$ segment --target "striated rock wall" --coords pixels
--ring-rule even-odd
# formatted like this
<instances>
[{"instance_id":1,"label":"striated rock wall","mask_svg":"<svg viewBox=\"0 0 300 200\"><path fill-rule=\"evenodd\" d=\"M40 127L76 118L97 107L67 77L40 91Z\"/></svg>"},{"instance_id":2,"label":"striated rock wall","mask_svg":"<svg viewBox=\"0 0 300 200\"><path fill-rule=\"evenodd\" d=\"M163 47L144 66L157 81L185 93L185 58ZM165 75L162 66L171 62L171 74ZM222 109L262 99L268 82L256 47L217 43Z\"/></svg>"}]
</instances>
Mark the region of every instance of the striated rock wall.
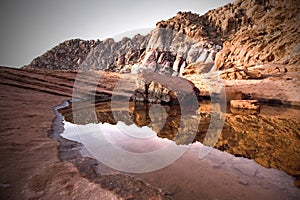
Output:
<instances>
[{"instance_id":1,"label":"striated rock wall","mask_svg":"<svg viewBox=\"0 0 300 200\"><path fill-rule=\"evenodd\" d=\"M140 61L133 66L131 71L134 73L153 72L158 72L164 74L169 74L175 76L182 75L185 70L187 66L193 63L200 62L213 64L216 53L222 48L218 45L210 44L206 41L202 41L198 42L187 35L170 29L156 28L150 33L150 37L145 53L141 56Z\"/></svg>"},{"instance_id":2,"label":"striated rock wall","mask_svg":"<svg viewBox=\"0 0 300 200\"><path fill-rule=\"evenodd\" d=\"M84 41L79 39L67 41L58 45L41 56L33 60L31 64L24 67L25 69L32 68L46 69L63 70L92 70L103 70L124 73L129 73L158 72L163 74L167 74L175 76L182 75L186 67L192 63L199 62L208 63L212 66L217 52L221 49L221 46L212 44L205 41L198 42L184 34L168 29L156 28L149 34L145 36L137 35L130 39L125 37L121 41L115 42L112 38L101 41Z\"/></svg>"},{"instance_id":3,"label":"striated rock wall","mask_svg":"<svg viewBox=\"0 0 300 200\"><path fill-rule=\"evenodd\" d=\"M112 39L107 39L103 41L85 41L77 39L64 42L32 61L26 68L58 69L63 70L77 70L79 66L84 70L104 70L125 73L141 73L148 71L179 76L196 73L202 73L203 66L209 66L206 72L215 64L215 69L243 68L238 79L253 78L257 77L247 74L246 68L253 66L270 63L281 64L298 64L300 59L300 41L299 37L300 13L300 1L288 0L238 0L238 1L210 11L201 16L190 12L178 12L176 16L168 20L158 22L155 29L145 36L137 35L132 38L124 38L117 42Z\"/></svg>"},{"instance_id":4,"label":"striated rock wall","mask_svg":"<svg viewBox=\"0 0 300 200\"><path fill-rule=\"evenodd\" d=\"M294 64L299 63L300 41L299 36L300 28L300 5L299 1L287 0L248 0L244 1L240 0L234 3L230 3L217 9L214 9L201 16L188 12L186 13L180 12L174 17L168 20L157 23L157 27L167 28L187 34L190 37L198 41L206 41L210 44L218 44L224 48L216 55L216 65L218 69L225 69L242 66L245 67L268 63L287 64Z\"/></svg>"},{"instance_id":5,"label":"striated rock wall","mask_svg":"<svg viewBox=\"0 0 300 200\"><path fill-rule=\"evenodd\" d=\"M227 40L223 44L223 49L216 55L216 64L219 69L225 69L242 66L246 67L269 63L284 64L298 64L300 59L300 40L299 36L300 30L300 2L291 0L270 1L266 0L262 1L240 1L234 4L246 11L246 14L250 22L247 26L243 26Z\"/></svg>"},{"instance_id":6,"label":"striated rock wall","mask_svg":"<svg viewBox=\"0 0 300 200\"><path fill-rule=\"evenodd\" d=\"M222 45L224 40L225 40L237 31L241 26L251 24L251 17L247 16L246 10L240 7L240 2L239 4L235 3L235 4L230 3L220 8L211 10L204 15L200 16L200 15L189 12L178 12L176 16L166 21L161 21L157 23L157 27L162 28L166 28L181 32L198 41L207 41L211 44L215 44Z\"/></svg>"}]
</instances>

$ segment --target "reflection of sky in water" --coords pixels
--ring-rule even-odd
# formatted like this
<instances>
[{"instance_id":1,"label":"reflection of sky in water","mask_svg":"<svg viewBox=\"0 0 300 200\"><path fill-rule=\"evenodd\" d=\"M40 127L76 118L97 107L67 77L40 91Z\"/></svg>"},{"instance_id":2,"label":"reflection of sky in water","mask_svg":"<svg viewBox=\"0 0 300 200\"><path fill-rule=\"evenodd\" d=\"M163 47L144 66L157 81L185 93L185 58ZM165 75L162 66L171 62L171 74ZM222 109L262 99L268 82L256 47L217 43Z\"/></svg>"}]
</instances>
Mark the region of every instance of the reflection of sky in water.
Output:
<instances>
[{"instance_id":1,"label":"reflection of sky in water","mask_svg":"<svg viewBox=\"0 0 300 200\"><path fill-rule=\"evenodd\" d=\"M169 165L175 161L187 150L188 146L184 145L178 145L174 142L167 139L161 139L157 137L156 133L147 127L138 127L135 125L126 125L122 122L118 122L115 126L107 123L80 125L76 125L65 122L65 132L61 135L68 139L80 142L94 158L112 168L120 171L136 173L142 173L154 171L160 169ZM141 134L141 138L137 137Z\"/></svg>"},{"instance_id":2,"label":"reflection of sky in water","mask_svg":"<svg viewBox=\"0 0 300 200\"><path fill-rule=\"evenodd\" d=\"M64 125L65 131L60 135L67 139L81 143L84 142L81 140L89 140L96 143L99 142L100 136L104 136L107 141L114 145L127 151L138 153L155 151L160 149L167 145L175 143L165 138L163 139L158 137L154 131L150 128L146 126L140 127L136 126L135 124L127 125L123 122L119 122L115 125L107 123L103 123L97 124L92 123L84 125L78 125L65 121L64 120ZM81 131L78 131L79 126Z\"/></svg>"},{"instance_id":3,"label":"reflection of sky in water","mask_svg":"<svg viewBox=\"0 0 300 200\"><path fill-rule=\"evenodd\" d=\"M203 184L214 185L219 188L211 188L204 189L213 197L221 191L227 191L229 187L234 188L235 197L239 198L244 195L255 198L290 199L296 199L300 195L300 191L293 186L293 178L281 171L274 169L266 169L253 161L245 158L237 157L225 152L220 151L216 149L209 149L209 154L201 159L199 156L199 152L207 150L207 147L198 142L188 145L178 145L174 142L165 138L164 139L157 137L155 132L150 127L138 127L134 124L130 125L126 125L122 122L112 125L107 123L79 125L64 121L64 126L65 130L62 135L64 138L86 144L91 147L98 147L98 150L105 151L104 155L110 159L115 161L123 167L131 162L138 167L146 167L150 163L162 164L166 167L144 173L133 174L137 177L151 184L156 187L163 188L172 191L175 183L180 191L174 196L180 200L181 196L195 198L195 196L190 196L189 191L200 191ZM135 153L139 155L148 152L157 152L171 145L173 150L177 149L184 150L184 154L179 158L174 160L168 160L165 164L160 161L166 159L165 157L155 159L150 157L146 158L145 162L141 161L131 161L128 157L124 159L117 158L108 152L116 150L100 140L108 141L116 148ZM98 169L101 174L113 173L113 171L108 170L100 163ZM97 158L98 155L92 150L93 156ZM137 170L129 166L128 171ZM171 155L170 150L166 155ZM227 197L232 197L229 192ZM160 177L158 180L152 177ZM182 180L189 180L187 183Z\"/></svg>"},{"instance_id":4,"label":"reflection of sky in water","mask_svg":"<svg viewBox=\"0 0 300 200\"><path fill-rule=\"evenodd\" d=\"M282 154L274 154L266 148L266 138L273 139L275 143L285 144L284 135L280 134L272 134L269 129L270 125L275 127L279 124L286 123L286 128L295 129L294 125L289 119L294 116L299 116L297 111L293 109L288 112L282 112L283 108L262 106L261 115L230 115L217 147L222 147L223 143L228 144L228 151L237 149L237 156L241 152L254 153L250 160L245 158L235 156L217 149L204 146L202 142L210 121L210 115L205 115L211 111L209 106L202 105L199 117L200 123L199 133L194 143L186 142L185 137L191 128L190 121L198 119L189 116L185 118L178 114L176 107L167 107L168 117L158 117L154 114L161 113L155 110L148 109L142 106L135 105L130 113L130 122L122 119L126 116L120 106L114 113L110 113L111 108L104 103L97 107L97 121L108 122L96 124L89 117L85 109L77 113L83 120L81 124L90 123L85 125L72 124L72 116L68 110L64 111L65 125L65 132L61 135L68 139L82 143L84 147L80 151L81 155L94 158L99 161L96 171L102 174L110 174L128 172L134 176L143 180L158 188L164 188L174 194L174 199L203 199L201 195L205 191L210 199L240 199L246 197L250 199L298 199L300 192L293 184L294 178L279 170L265 168L253 161L264 149L268 150L263 158L278 160L276 156ZM182 132L176 127L180 117L184 120ZM276 152L286 152L282 145L276 147ZM228 196L219 196L224 192L228 192ZM279 112L284 120L277 118ZM138 155L146 155L141 159ZM235 132L229 127L234 127ZM262 130L258 135L258 130ZM291 154L291 158L296 157ZM255 152L250 149L254 148ZM257 136L257 140L253 140Z\"/></svg>"}]
</instances>

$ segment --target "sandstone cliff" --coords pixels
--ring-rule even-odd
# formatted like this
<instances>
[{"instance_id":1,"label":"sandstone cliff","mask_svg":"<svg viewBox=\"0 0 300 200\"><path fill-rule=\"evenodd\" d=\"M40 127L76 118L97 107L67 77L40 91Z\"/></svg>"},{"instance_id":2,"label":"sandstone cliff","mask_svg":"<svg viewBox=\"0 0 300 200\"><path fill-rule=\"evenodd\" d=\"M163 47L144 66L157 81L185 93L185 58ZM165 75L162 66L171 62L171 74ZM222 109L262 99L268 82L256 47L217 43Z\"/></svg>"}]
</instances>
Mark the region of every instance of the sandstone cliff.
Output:
<instances>
[{"instance_id":1,"label":"sandstone cliff","mask_svg":"<svg viewBox=\"0 0 300 200\"><path fill-rule=\"evenodd\" d=\"M300 52L300 40L299 36L300 30L300 1L285 0L283 1L240 1L234 4L239 6L240 8L246 10L246 13L251 23L247 26L243 26L229 39L224 42L222 51L217 55L216 64L220 69L223 69L240 66L245 66L245 67L268 63L287 64L299 64Z\"/></svg>"},{"instance_id":2,"label":"sandstone cliff","mask_svg":"<svg viewBox=\"0 0 300 200\"><path fill-rule=\"evenodd\" d=\"M242 68L242 75L238 77L235 73L232 79L260 78L260 76L252 76L247 73L247 67L270 63L285 65L299 63L300 43L299 34L300 2L291 0L238 0L238 1L210 11L201 16L188 12L178 12L176 16L166 21L157 22L157 28L145 36L137 35L130 39L126 37L117 42L112 39L107 39L103 41L85 41L77 39L64 42L32 61L26 68L34 68L72 70L80 68L84 70L105 70L126 73L130 72L157 71L161 73L176 75L181 75L206 72L210 70L215 62L216 69ZM227 75L221 78L228 79Z\"/></svg>"},{"instance_id":3,"label":"sandstone cliff","mask_svg":"<svg viewBox=\"0 0 300 200\"><path fill-rule=\"evenodd\" d=\"M248 0L244 1L240 0L232 4L228 4L220 8L212 10L202 16L196 14L179 12L176 16L166 21L162 21L157 24L160 27L169 28L184 33L198 41L208 40L213 43L223 46L223 49L216 56L216 64L219 69L224 69L243 66L245 67L268 63L291 64L299 63L300 41L299 36L300 28L300 5L299 1L287 0L282 0L278 1L272 0Z\"/></svg>"}]
</instances>

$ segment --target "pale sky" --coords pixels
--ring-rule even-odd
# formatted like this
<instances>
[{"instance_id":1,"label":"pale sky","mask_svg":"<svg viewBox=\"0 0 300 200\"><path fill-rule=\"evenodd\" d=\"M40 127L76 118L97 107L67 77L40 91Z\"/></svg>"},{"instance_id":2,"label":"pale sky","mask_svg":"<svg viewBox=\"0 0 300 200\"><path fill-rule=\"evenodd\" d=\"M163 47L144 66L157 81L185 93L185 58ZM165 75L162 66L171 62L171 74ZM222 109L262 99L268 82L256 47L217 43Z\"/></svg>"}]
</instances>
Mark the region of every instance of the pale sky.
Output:
<instances>
[{"instance_id":1,"label":"pale sky","mask_svg":"<svg viewBox=\"0 0 300 200\"><path fill-rule=\"evenodd\" d=\"M154 28L156 23L162 20L166 20L176 15L177 11L191 11L195 13L202 14L206 13L208 10L220 7L235 0L106 0L39 0L1 0L0 13L0 27L1 33L0 42L1 46L0 51L0 66L19 67L30 63L32 59L40 55L65 40L78 38L85 39L98 39L102 40L109 37L113 37L128 31L145 28Z\"/></svg>"}]
</instances>

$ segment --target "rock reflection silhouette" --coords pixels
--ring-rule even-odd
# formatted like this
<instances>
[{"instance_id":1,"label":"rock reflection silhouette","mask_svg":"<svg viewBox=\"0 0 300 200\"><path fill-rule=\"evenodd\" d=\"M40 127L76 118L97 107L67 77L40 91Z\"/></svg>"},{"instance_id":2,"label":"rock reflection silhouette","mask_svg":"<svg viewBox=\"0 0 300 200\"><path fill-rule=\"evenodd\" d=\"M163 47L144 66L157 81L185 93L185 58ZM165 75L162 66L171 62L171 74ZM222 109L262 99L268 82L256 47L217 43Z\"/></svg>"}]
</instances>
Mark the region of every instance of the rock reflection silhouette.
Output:
<instances>
[{"instance_id":1,"label":"rock reflection silhouette","mask_svg":"<svg viewBox=\"0 0 300 200\"><path fill-rule=\"evenodd\" d=\"M275 168L283 171L295 177L300 176L300 122L296 120L294 116L285 115L284 117L276 115L269 115L253 113L245 113L234 112L227 113L223 129L214 148L239 156L251 159L263 166L269 168ZM198 141L202 143L206 140L210 140L209 136L206 134L209 128L214 128L209 126L211 121L212 113L207 110L203 112L200 107L199 111L193 110L194 116L188 116L182 115L179 105L160 105L151 111L151 104L129 102L129 103L118 106L113 112L109 101L107 102L100 102L93 105L95 102L75 102L77 110L72 110L72 104L65 108L59 110L63 115L66 121L74 123L73 114L79 117L75 124L100 123L105 123L115 124L120 120L129 125L135 123L138 127L147 126L156 132L158 137L172 140L179 145L186 145ZM189 131L196 129L197 133L191 139ZM295 108L292 112L299 116L300 111ZM94 116L92 111L96 111L96 116ZM197 123L199 127L192 127ZM114 119L116 115L118 120Z\"/></svg>"}]
</instances>

